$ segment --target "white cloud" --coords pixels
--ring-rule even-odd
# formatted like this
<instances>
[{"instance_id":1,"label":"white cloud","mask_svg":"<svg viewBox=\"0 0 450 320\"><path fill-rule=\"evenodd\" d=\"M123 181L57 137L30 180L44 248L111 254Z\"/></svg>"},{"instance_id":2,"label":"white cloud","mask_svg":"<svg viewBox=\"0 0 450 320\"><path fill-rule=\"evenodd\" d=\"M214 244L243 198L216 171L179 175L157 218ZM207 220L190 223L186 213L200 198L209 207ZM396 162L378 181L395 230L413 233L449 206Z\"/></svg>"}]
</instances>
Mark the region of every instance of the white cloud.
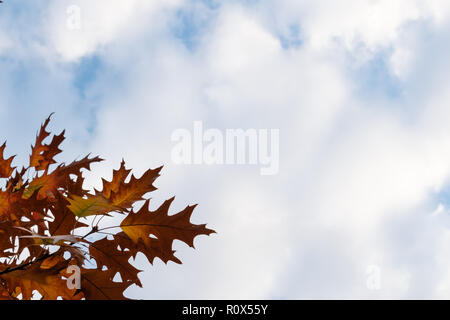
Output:
<instances>
[{"instance_id":1,"label":"white cloud","mask_svg":"<svg viewBox=\"0 0 450 320\"><path fill-rule=\"evenodd\" d=\"M193 188L191 181L195 179L200 195L191 190L189 194L209 210L199 212L220 232L216 239L203 239L199 253L179 252L187 262L183 269L183 276L192 279L181 281L180 267L171 265L161 278L161 268L153 275L144 276L144 282L161 287L166 280L170 283L169 288L150 294L154 297L252 298L271 297L303 298L408 297L422 296L416 284L427 276L412 265L400 263L393 257L401 244L387 244L386 228L397 227L396 220L412 224L421 212L420 224L429 221L425 206L430 200L430 194L444 184L449 174L449 156L445 150L447 135L440 140L419 120L415 126L405 124L403 115L352 95L355 85L346 75L345 67L333 55L318 53L316 45L285 50L270 28L250 10L232 5L225 7L194 53L181 49L174 39L155 49L150 58L145 54L135 56L136 68L131 67L123 76L130 81L128 94L114 100L114 108L102 108L104 119L100 124L97 146L108 146L106 138L116 137L126 145L126 152L139 167L165 155L168 162L167 175L161 177L161 190L182 194ZM265 181L246 172L246 180L259 179L257 186L239 182L232 168L173 167L168 160L170 131L181 126L188 127L197 118L218 127L280 126L282 139L281 172L276 178ZM311 34L322 39L342 37L348 45L359 36L371 50L397 44L399 27L409 19L418 19L415 10L402 11L400 7L379 31L359 18L352 20L350 14L341 18L349 20L343 25L325 26L324 17L310 18ZM366 288L366 266L378 263L382 271L383 289L374 293ZM138 139L130 142L114 124L125 121L124 130ZM406 258L414 263L425 253L420 247ZM425 233L420 240L435 244L435 236ZM192 284L190 293L179 291L187 281ZM120 152L108 148L107 156L118 157ZM214 188L203 189L212 182L210 175L214 175ZM374 7L379 16L386 8ZM439 267L430 262L427 271ZM316 10L318 15L325 11L319 6ZM257 225L247 233L252 221ZM182 180L172 176L181 174ZM222 201L211 201L219 196ZM414 242L410 246L422 246Z\"/></svg>"},{"instance_id":2,"label":"white cloud","mask_svg":"<svg viewBox=\"0 0 450 320\"><path fill-rule=\"evenodd\" d=\"M55 1L49 6L50 18L47 30L55 49L65 61L73 61L102 49L109 44L123 37L130 37L136 30L148 28L160 28L161 14L164 10L170 10L181 5L183 0L157 1L134 0L130 1L90 1L86 0L70 1Z\"/></svg>"},{"instance_id":3,"label":"white cloud","mask_svg":"<svg viewBox=\"0 0 450 320\"><path fill-rule=\"evenodd\" d=\"M105 67L89 88L88 102L95 98L97 121L89 147L80 139L73 150L95 150L109 160L88 182L98 187L100 175L117 166L122 156L139 173L147 168L166 164L154 195L156 203L177 194L174 211L192 203L199 203L194 220L207 223L218 231L217 235L196 240L196 252L177 243L176 248L183 265L157 263L141 275L145 289L129 289L133 297L162 298L448 298L448 233L447 204L435 215L437 193L446 188L450 177L450 140L447 80L450 66L446 62L449 6L446 1L270 1L253 4L224 3L218 9L202 12L212 16L207 27L199 29L195 48L186 48L170 29L179 9L188 10L191 4L181 1L135 1L130 2L78 1L82 14L82 30L66 29L68 2L51 2L41 42L21 57L26 60L33 53L43 57L52 72L44 87L60 88L55 99L35 93L39 103L71 101L63 117L73 117L77 99L70 75L73 63L92 54L98 55ZM208 128L279 128L281 137L280 174L272 177L259 177L258 168L223 166L176 166L170 162L171 132L180 127L190 129L194 120L202 120ZM396 98L379 97L374 89L370 100L359 92L372 90L362 86L362 70L380 53L386 54L385 67L400 82L402 95ZM383 288L374 292L366 287L368 265L379 265ZM288 37L292 25L298 25L301 45L284 47L281 37ZM0 32L0 54L11 49L1 49L4 37ZM24 48L20 43L11 43L6 47ZM82 116L69 125L75 130ZM2 101L15 89L8 87ZM44 89L33 79L31 87ZM143 268L142 256L137 263Z\"/></svg>"}]
</instances>

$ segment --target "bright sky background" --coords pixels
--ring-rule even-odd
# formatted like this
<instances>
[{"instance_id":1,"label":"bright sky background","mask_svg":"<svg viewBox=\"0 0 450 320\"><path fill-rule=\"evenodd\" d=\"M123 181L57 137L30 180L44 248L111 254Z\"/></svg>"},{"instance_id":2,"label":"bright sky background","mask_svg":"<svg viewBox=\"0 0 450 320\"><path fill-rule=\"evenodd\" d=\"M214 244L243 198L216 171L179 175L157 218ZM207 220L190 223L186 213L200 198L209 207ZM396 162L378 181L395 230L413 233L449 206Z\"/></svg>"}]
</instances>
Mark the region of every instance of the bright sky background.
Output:
<instances>
[{"instance_id":1,"label":"bright sky background","mask_svg":"<svg viewBox=\"0 0 450 320\"><path fill-rule=\"evenodd\" d=\"M109 161L94 166L87 187L100 187L100 176L109 178L123 157L139 176L147 168L165 165L152 198L155 206L175 194L174 211L199 202L192 221L209 224L219 234L195 239L196 251L178 242L174 247L183 265L156 263L151 267L141 256L136 262L144 288L133 287L125 292L129 297L153 299L190 298L279 299L332 298L450 298L450 89L450 2L446 0L309 0L230 0L226 1L142 0L115 1L99 0L43 0L23 1L5 0L0 7L0 138L8 140L8 154L18 154L16 165L24 162L39 125L52 111L56 112L51 128L57 133L66 127L65 153L58 158L67 161L93 151ZM280 172L274 176L260 176L258 166L176 165L171 161L171 133L178 128L192 129L194 120L201 120L207 128L280 128ZM81 8L81 29L67 28L72 4ZM367 286L371 266L379 267L381 286L377 291Z\"/></svg>"}]
</instances>

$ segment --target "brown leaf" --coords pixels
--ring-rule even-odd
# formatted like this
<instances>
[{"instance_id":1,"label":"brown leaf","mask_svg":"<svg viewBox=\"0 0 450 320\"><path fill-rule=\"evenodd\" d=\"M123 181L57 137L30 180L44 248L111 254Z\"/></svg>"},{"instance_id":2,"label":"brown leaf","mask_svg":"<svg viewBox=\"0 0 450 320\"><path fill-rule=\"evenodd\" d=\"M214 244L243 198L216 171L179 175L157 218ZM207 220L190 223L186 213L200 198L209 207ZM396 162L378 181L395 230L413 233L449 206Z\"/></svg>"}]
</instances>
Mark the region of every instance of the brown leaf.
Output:
<instances>
[{"instance_id":1,"label":"brown leaf","mask_svg":"<svg viewBox=\"0 0 450 320\"><path fill-rule=\"evenodd\" d=\"M112 271L111 275L115 275L118 271L120 274L122 279L126 281L130 281L141 287L143 286L137 276L140 271L130 264L129 260L132 254L128 251L119 250L117 241L113 240L109 240L106 237L90 244L89 249L90 254L97 262L97 269L106 266L108 270Z\"/></svg>"},{"instance_id":2,"label":"brown leaf","mask_svg":"<svg viewBox=\"0 0 450 320\"><path fill-rule=\"evenodd\" d=\"M65 269L68 265L68 261L63 259L62 257L58 257L56 261L51 261L52 266L48 268L48 264L44 264L45 268L42 268L40 263L35 263L25 268L6 273L0 275L1 278L6 281L9 290L14 291L19 287L23 299L28 300L32 298L34 289L36 290L41 294L43 299L55 300L59 297L66 299L73 299L76 289L69 289L67 285L67 281L62 278Z\"/></svg>"},{"instance_id":3,"label":"brown leaf","mask_svg":"<svg viewBox=\"0 0 450 320\"><path fill-rule=\"evenodd\" d=\"M122 183L125 183L126 178L128 177L131 171L130 169L126 169L125 166L125 162L126 161L122 160L119 170L113 170L113 177L111 182L107 181L106 179L102 178L103 188L102 193L106 198L110 198L111 194L111 192L117 192L119 188Z\"/></svg>"},{"instance_id":4,"label":"brown leaf","mask_svg":"<svg viewBox=\"0 0 450 320\"><path fill-rule=\"evenodd\" d=\"M114 235L115 240L122 249L129 249L132 256L134 259L139 252L144 254L149 262L149 263L153 264L155 258L159 258L165 263L172 261L178 264L181 264L181 262L174 254L175 252L168 243L164 243L158 239L150 238L146 245L141 239L136 243L128 237L126 233L121 232Z\"/></svg>"},{"instance_id":5,"label":"brown leaf","mask_svg":"<svg viewBox=\"0 0 450 320\"><path fill-rule=\"evenodd\" d=\"M0 147L0 178L9 178L12 174L15 168L11 167L12 162L15 156L13 156L7 159L4 158L4 151L6 147L6 142L1 146Z\"/></svg>"},{"instance_id":6,"label":"brown leaf","mask_svg":"<svg viewBox=\"0 0 450 320\"><path fill-rule=\"evenodd\" d=\"M194 238L199 235L208 235L215 232L213 230L207 229L205 224L197 225L190 223L190 218L195 206L189 206L177 214L169 216L168 211L171 204L175 198L171 198L163 203L156 211L149 211L149 206L150 200L147 200L138 212L132 212L124 219L120 225L125 234L137 245L141 240L146 249L154 245L152 235L161 242L160 248L171 248L173 240L179 240L184 242L194 248L193 242Z\"/></svg>"},{"instance_id":7,"label":"brown leaf","mask_svg":"<svg viewBox=\"0 0 450 320\"><path fill-rule=\"evenodd\" d=\"M139 179L132 175L129 182L124 182L129 171L124 168L124 163L123 161L121 167L113 177L112 182L106 184L102 193L113 205L126 209L130 208L137 201L142 200L144 195L157 189L157 188L153 186L153 182L159 177L159 172L161 171L162 167L147 170Z\"/></svg>"},{"instance_id":8,"label":"brown leaf","mask_svg":"<svg viewBox=\"0 0 450 320\"><path fill-rule=\"evenodd\" d=\"M82 268L82 281L81 285L84 296L87 300L128 300L123 296L123 292L133 283L131 281L113 282L112 280L115 274L113 271L109 270L92 269L88 269Z\"/></svg>"},{"instance_id":9,"label":"brown leaf","mask_svg":"<svg viewBox=\"0 0 450 320\"><path fill-rule=\"evenodd\" d=\"M46 171L40 176L35 177L32 182L28 185L24 192L24 197L28 198L36 192L38 193L38 198L41 199L49 197L51 199L55 198L59 188L67 188L68 185L73 185L73 182L69 175L79 175L81 169L90 170L90 164L102 161L99 157L89 158L89 155L79 161L75 161L68 165L61 164L54 170L50 174Z\"/></svg>"},{"instance_id":10,"label":"brown leaf","mask_svg":"<svg viewBox=\"0 0 450 320\"><path fill-rule=\"evenodd\" d=\"M33 167L37 170L47 170L50 165L57 162L53 159L57 154L61 153L59 146L65 138L64 135L65 131L62 131L60 135L54 135L52 140L50 144L44 144L43 141L51 134L45 130L50 121L52 113L46 120L42 126L36 138L35 146L32 146L32 151L30 157L30 167Z\"/></svg>"},{"instance_id":11,"label":"brown leaf","mask_svg":"<svg viewBox=\"0 0 450 320\"><path fill-rule=\"evenodd\" d=\"M88 225L78 221L73 213L69 210L68 205L70 204L61 194L57 194L56 201L52 204L51 208L51 212L54 218L49 224L49 230L50 234L55 235L61 235L68 234L72 231L78 228L85 227Z\"/></svg>"},{"instance_id":12,"label":"brown leaf","mask_svg":"<svg viewBox=\"0 0 450 320\"><path fill-rule=\"evenodd\" d=\"M113 211L120 210L120 207L113 204L107 199L101 195L89 195L82 197L76 195L72 195L72 198L67 198L67 201L71 204L67 206L71 212L78 217L85 217L95 215L108 215L108 213Z\"/></svg>"}]
</instances>

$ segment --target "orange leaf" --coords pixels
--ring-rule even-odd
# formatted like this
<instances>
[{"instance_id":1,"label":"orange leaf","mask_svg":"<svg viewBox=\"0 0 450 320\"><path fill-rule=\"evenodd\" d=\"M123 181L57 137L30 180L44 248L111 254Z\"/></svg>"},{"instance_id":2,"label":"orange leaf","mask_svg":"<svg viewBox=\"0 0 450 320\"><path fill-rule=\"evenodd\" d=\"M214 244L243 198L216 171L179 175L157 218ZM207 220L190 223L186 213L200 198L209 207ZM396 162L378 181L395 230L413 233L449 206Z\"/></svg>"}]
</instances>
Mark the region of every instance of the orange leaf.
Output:
<instances>
[{"instance_id":1,"label":"orange leaf","mask_svg":"<svg viewBox=\"0 0 450 320\"><path fill-rule=\"evenodd\" d=\"M130 281L141 287L143 286L137 276L140 271L130 264L129 260L132 254L128 251L119 250L118 247L117 241L113 240L109 240L106 237L90 244L89 249L90 254L97 262L97 267L100 268L104 266L108 269L112 271L111 275L115 275L118 271L120 274L122 279L126 281Z\"/></svg>"},{"instance_id":2,"label":"orange leaf","mask_svg":"<svg viewBox=\"0 0 450 320\"><path fill-rule=\"evenodd\" d=\"M47 170L50 165L57 162L53 158L62 151L58 147L65 138L64 135L65 131L62 131L60 135L54 135L52 140L50 144L44 144L43 141L51 134L45 130L50 121L52 113L46 120L42 126L36 138L35 146L32 146L32 152L30 156L30 167L35 167L36 170Z\"/></svg>"},{"instance_id":3,"label":"orange leaf","mask_svg":"<svg viewBox=\"0 0 450 320\"><path fill-rule=\"evenodd\" d=\"M117 210L120 210L120 208L112 204L109 200L104 197L100 195L89 195L85 198L79 196L73 195L71 200L69 197L67 200L70 204L68 207L71 212L78 217L85 217L93 215L108 215L109 212Z\"/></svg>"},{"instance_id":4,"label":"orange leaf","mask_svg":"<svg viewBox=\"0 0 450 320\"><path fill-rule=\"evenodd\" d=\"M162 167L155 169L149 169L138 179L132 175L130 180L128 183L124 181L128 175L130 170L125 169L125 163L122 161L120 170L114 172L112 182L103 181L104 187L103 191L101 193L106 198L110 200L112 204L125 209L131 208L132 205L137 201L142 200L144 195L157 189L157 188L153 186L153 182L159 177L159 172L161 171Z\"/></svg>"},{"instance_id":5,"label":"orange leaf","mask_svg":"<svg viewBox=\"0 0 450 320\"><path fill-rule=\"evenodd\" d=\"M115 273L111 270L89 269L82 268L82 283L83 293L86 299L91 300L126 300L122 293L133 283L131 281L115 282L112 281Z\"/></svg>"},{"instance_id":6,"label":"orange leaf","mask_svg":"<svg viewBox=\"0 0 450 320\"><path fill-rule=\"evenodd\" d=\"M13 160L15 156L13 156L7 159L4 158L4 151L6 147L6 142L1 146L0 147L0 178L7 178L11 176L14 170L14 169L11 165Z\"/></svg>"},{"instance_id":7,"label":"orange leaf","mask_svg":"<svg viewBox=\"0 0 450 320\"><path fill-rule=\"evenodd\" d=\"M195 206L189 206L177 214L169 216L168 211L171 204L175 198L171 198L163 203L155 212L148 209L150 200L147 200L140 210L136 213L132 212L123 220L120 226L127 236L136 244L142 242L146 248L151 248L153 244L151 234L161 242L161 247L166 248L171 248L173 240L179 240L184 242L190 246L194 247L193 241L196 236L201 235L208 235L215 232L213 230L207 229L205 224L197 225L190 223L190 218Z\"/></svg>"},{"instance_id":8,"label":"orange leaf","mask_svg":"<svg viewBox=\"0 0 450 320\"><path fill-rule=\"evenodd\" d=\"M62 277L64 271L69 262L61 257L57 258L57 260L51 262L52 266L48 268L42 268L41 265L36 263L32 264L28 267L3 274L1 276L6 282L8 288L14 292L18 287L22 294L22 298L28 300L32 298L33 292L35 289L41 294L43 299L55 300L59 297L66 299L73 299L76 292L76 289L69 289L66 281ZM43 266L48 267L48 265Z\"/></svg>"}]
</instances>

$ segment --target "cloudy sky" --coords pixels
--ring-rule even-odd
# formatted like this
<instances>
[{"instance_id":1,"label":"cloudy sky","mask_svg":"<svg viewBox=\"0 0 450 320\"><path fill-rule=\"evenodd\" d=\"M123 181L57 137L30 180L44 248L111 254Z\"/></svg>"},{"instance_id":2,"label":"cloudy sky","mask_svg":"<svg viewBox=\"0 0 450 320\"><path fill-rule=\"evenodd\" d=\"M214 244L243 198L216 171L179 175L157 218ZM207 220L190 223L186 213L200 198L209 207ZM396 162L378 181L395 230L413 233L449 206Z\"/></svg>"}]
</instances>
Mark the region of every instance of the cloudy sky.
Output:
<instances>
[{"instance_id":1,"label":"cloudy sky","mask_svg":"<svg viewBox=\"0 0 450 320\"><path fill-rule=\"evenodd\" d=\"M56 111L51 127L57 133L66 127L65 153L58 157L62 162L93 152L107 159L87 175L87 187L100 187L100 176L109 178L123 157L139 176L147 168L165 165L152 197L155 206L176 194L173 211L198 202L192 222L207 223L219 233L195 239L196 251L179 242L173 244L183 265L158 261L151 267L140 255L135 264L145 271L139 275L144 288L131 287L126 291L127 297L152 299L193 298L213 299L410 298L450 298L450 90L450 2L446 0L258 0L151 0L108 1L104 0L5 0L0 9L0 140L8 139L8 154L18 154L16 164L24 163L39 125L51 112ZM194 121L201 121L206 129L280 129L279 173L261 176L259 165L178 165L171 158L173 132L182 127L192 132Z\"/></svg>"}]
</instances>

